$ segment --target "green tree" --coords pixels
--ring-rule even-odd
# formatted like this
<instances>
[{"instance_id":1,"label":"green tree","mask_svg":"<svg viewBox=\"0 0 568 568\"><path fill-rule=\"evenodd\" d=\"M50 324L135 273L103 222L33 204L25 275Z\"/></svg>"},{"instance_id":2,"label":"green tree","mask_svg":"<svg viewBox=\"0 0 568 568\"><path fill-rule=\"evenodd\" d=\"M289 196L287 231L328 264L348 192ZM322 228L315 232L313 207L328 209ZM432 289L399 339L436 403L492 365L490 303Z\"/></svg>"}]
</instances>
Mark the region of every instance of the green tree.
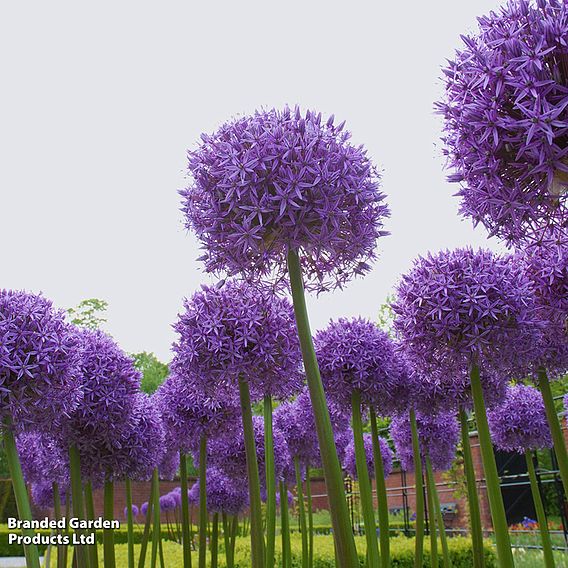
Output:
<instances>
[{"instance_id":1,"label":"green tree","mask_svg":"<svg viewBox=\"0 0 568 568\"><path fill-rule=\"evenodd\" d=\"M80 327L91 329L98 329L101 325L107 321L105 314L109 304L104 300L94 298L81 301L75 308L69 308L67 311L71 319L71 323Z\"/></svg>"},{"instance_id":2,"label":"green tree","mask_svg":"<svg viewBox=\"0 0 568 568\"><path fill-rule=\"evenodd\" d=\"M134 361L135 367L142 373L141 390L149 394L153 394L163 382L167 376L169 371L167 364L161 362L153 353L142 352L131 355Z\"/></svg>"},{"instance_id":3,"label":"green tree","mask_svg":"<svg viewBox=\"0 0 568 568\"><path fill-rule=\"evenodd\" d=\"M388 294L383 304L380 306L377 320L378 322L378 326L392 338L394 337L394 321L395 315L391 305L394 300L394 294Z\"/></svg>"}]
</instances>

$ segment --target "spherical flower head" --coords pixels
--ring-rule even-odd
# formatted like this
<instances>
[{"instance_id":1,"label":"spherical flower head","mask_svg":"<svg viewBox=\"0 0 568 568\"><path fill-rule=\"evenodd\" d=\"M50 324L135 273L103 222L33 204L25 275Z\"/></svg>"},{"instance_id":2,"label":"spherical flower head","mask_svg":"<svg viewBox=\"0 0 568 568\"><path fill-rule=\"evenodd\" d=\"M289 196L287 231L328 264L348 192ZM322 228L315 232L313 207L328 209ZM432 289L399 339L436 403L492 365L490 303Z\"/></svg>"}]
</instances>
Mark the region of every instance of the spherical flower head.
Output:
<instances>
[{"instance_id":1,"label":"spherical flower head","mask_svg":"<svg viewBox=\"0 0 568 568\"><path fill-rule=\"evenodd\" d=\"M120 435L115 438L100 440L96 438L80 442L78 448L82 457L82 468L92 473L98 471L108 479L120 480L127 477L133 480L149 480L154 469L159 466L164 458L166 447L165 429L162 422L162 417L154 399L144 393L139 393L134 397L130 420Z\"/></svg>"},{"instance_id":2,"label":"spherical flower head","mask_svg":"<svg viewBox=\"0 0 568 568\"><path fill-rule=\"evenodd\" d=\"M82 376L84 395L79 405L63 422L63 434L68 445L85 443L88 439L100 441L117 439L129 425L135 405L135 395L139 391L141 376L134 366L132 359L126 355L110 337L103 332L84 329L78 332L80 339L80 372Z\"/></svg>"},{"instance_id":3,"label":"spherical flower head","mask_svg":"<svg viewBox=\"0 0 568 568\"><path fill-rule=\"evenodd\" d=\"M47 298L21 291L0 290L0 396L0 402L2 423L7 415L20 425L29 424L35 427L45 426L51 428L60 416L72 411L80 400L82 393L78 372L77 341L70 325L65 322L63 312L56 310Z\"/></svg>"},{"instance_id":4,"label":"spherical flower head","mask_svg":"<svg viewBox=\"0 0 568 568\"><path fill-rule=\"evenodd\" d=\"M341 286L354 277L370 270L369 262L375 259L376 240L385 234L382 223L389 213L384 194L379 190L380 176L361 146L356 147L349 142L350 137L341 124L335 126L333 116L322 122L321 114L309 111L304 114L286 108L282 111L266 110L226 123L213 135L202 135L202 145L189 153L189 170L194 184L181 192L187 227L195 232L205 252L203 259L208 271L242 275L247 279L271 278L280 281L286 276L288 250L299 251L307 288L318 291Z\"/></svg>"},{"instance_id":5,"label":"spherical flower head","mask_svg":"<svg viewBox=\"0 0 568 568\"><path fill-rule=\"evenodd\" d=\"M412 352L401 346L408 371L408 388L399 393L399 400L406 402L393 415L407 415L410 408L414 407L425 414L462 409L467 410L473 407L470 379L470 368L465 362L461 365L457 365L452 357L448 362L437 353L430 356L421 353L416 362ZM507 385L507 378L503 374L490 369L480 368L480 377L486 407L499 404L505 396Z\"/></svg>"},{"instance_id":6,"label":"spherical flower head","mask_svg":"<svg viewBox=\"0 0 568 568\"><path fill-rule=\"evenodd\" d=\"M145 516L147 513L148 508L149 504L148 502L143 502L140 508L140 512Z\"/></svg>"},{"instance_id":7,"label":"spherical flower head","mask_svg":"<svg viewBox=\"0 0 568 568\"><path fill-rule=\"evenodd\" d=\"M320 462L320 454L319 445L313 410L308 388L304 387L296 399L282 404L275 409L273 418L275 427L281 431L286 441L291 459L298 458L303 471L306 466L318 467ZM343 443L344 433L349 428L349 415L343 407L338 406L335 402L328 399L327 403L338 452L343 451L348 442ZM294 467L291 463L289 475L284 477L294 482Z\"/></svg>"},{"instance_id":8,"label":"spherical flower head","mask_svg":"<svg viewBox=\"0 0 568 568\"><path fill-rule=\"evenodd\" d=\"M452 367L458 372L476 362L480 367L501 371L503 376L528 364L540 339L540 329L536 314L533 286L522 266L510 256L497 256L489 251L464 248L420 257L409 272L403 276L397 287L397 298L393 306L396 316L394 325L406 349L412 352L415 362L441 360L449 371Z\"/></svg>"},{"instance_id":9,"label":"spherical flower head","mask_svg":"<svg viewBox=\"0 0 568 568\"><path fill-rule=\"evenodd\" d=\"M180 466L180 455L178 450L174 447L170 447L168 440L160 463L158 466L159 475L161 479L173 480Z\"/></svg>"},{"instance_id":10,"label":"spherical flower head","mask_svg":"<svg viewBox=\"0 0 568 568\"><path fill-rule=\"evenodd\" d=\"M445 120L444 137L452 181L460 183L461 212L486 226L489 231L513 242L529 237L541 224L567 226L566 191L568 184L568 150L565 139L568 116L566 101L566 85L568 81L568 5L554 0L509 0L500 10L478 19L480 31L472 36L461 36L465 44L445 70L446 96L438 107Z\"/></svg>"},{"instance_id":11,"label":"spherical flower head","mask_svg":"<svg viewBox=\"0 0 568 568\"><path fill-rule=\"evenodd\" d=\"M504 451L522 453L529 451L552 447L552 440L541 393L534 387L518 384L507 389L507 393L504 402L488 411L488 419L493 443L500 449Z\"/></svg>"},{"instance_id":12,"label":"spherical flower head","mask_svg":"<svg viewBox=\"0 0 568 568\"><path fill-rule=\"evenodd\" d=\"M455 457L460 431L457 419L454 413L424 414L417 412L416 418L421 457L424 465L426 454L430 457L431 464L433 469L443 471L448 470ZM414 469L411 429L408 417L400 416L393 419L390 430L396 453L403 469L406 471Z\"/></svg>"},{"instance_id":13,"label":"spherical flower head","mask_svg":"<svg viewBox=\"0 0 568 568\"><path fill-rule=\"evenodd\" d=\"M354 479L358 479L354 441L352 438L346 449L343 461L343 470ZM392 471L393 461L393 453L386 439L379 437L379 441L384 471L384 477L387 478ZM364 434L363 438L368 472L371 479L375 478L374 461L372 442L372 434Z\"/></svg>"},{"instance_id":14,"label":"spherical flower head","mask_svg":"<svg viewBox=\"0 0 568 568\"><path fill-rule=\"evenodd\" d=\"M233 423L240 419L240 407L235 393L231 388L221 396L213 397L205 391L204 386L200 380L174 372L161 384L154 396L161 415L166 433L168 447L186 452L197 450L201 436L209 437L227 428L231 428Z\"/></svg>"},{"instance_id":15,"label":"spherical flower head","mask_svg":"<svg viewBox=\"0 0 568 568\"><path fill-rule=\"evenodd\" d=\"M135 518L139 515L140 512L138 507L134 504L131 506L132 517ZM128 518L128 507L125 507L123 512L125 520L126 519Z\"/></svg>"},{"instance_id":16,"label":"spherical flower head","mask_svg":"<svg viewBox=\"0 0 568 568\"><path fill-rule=\"evenodd\" d=\"M223 432L219 437L211 439L208 443L207 454L208 464L221 470L230 477L235 478L245 477L247 473L244 435L242 428ZM281 479L290 459L289 452L285 437L278 427L274 425L273 430L275 479ZM253 426L257 458L261 484L265 485L265 457L264 434L264 419L260 416L253 416Z\"/></svg>"},{"instance_id":17,"label":"spherical flower head","mask_svg":"<svg viewBox=\"0 0 568 568\"><path fill-rule=\"evenodd\" d=\"M54 507L54 488L52 483L48 481L38 481L31 484L31 500L36 506L42 509L50 509ZM68 489L68 487L59 487L59 497L62 505L66 504Z\"/></svg>"},{"instance_id":18,"label":"spherical flower head","mask_svg":"<svg viewBox=\"0 0 568 568\"><path fill-rule=\"evenodd\" d=\"M302 380L300 372L301 354L293 310L289 301L275 296L265 289L260 289L243 282L230 281L218 286L204 286L185 303L185 312L181 314L174 328L180 337L173 346L174 356L171 366L171 372L189 380L201 379L204 385L214 397L222 396L228 391L227 385L234 385L240 376L249 382L253 399L259 399L266 395L282 400L294 394L301 388Z\"/></svg>"},{"instance_id":19,"label":"spherical flower head","mask_svg":"<svg viewBox=\"0 0 568 568\"><path fill-rule=\"evenodd\" d=\"M327 328L318 332L315 339L317 358L327 396L339 404L350 408L352 395L356 391L360 392L362 403L380 408L381 413L386 414L396 402L396 387L400 384L402 369L395 352L395 345L388 335L372 322L361 318L347 319L341 318L337 321L331 321Z\"/></svg>"},{"instance_id":20,"label":"spherical flower head","mask_svg":"<svg viewBox=\"0 0 568 568\"><path fill-rule=\"evenodd\" d=\"M169 493L164 495L160 496L159 501L160 510L163 512L173 511L176 507L176 502L174 498Z\"/></svg>"},{"instance_id":21,"label":"spherical flower head","mask_svg":"<svg viewBox=\"0 0 568 568\"><path fill-rule=\"evenodd\" d=\"M568 332L566 323L568 316L568 242L560 230L548 230L540 233L538 240L520 250L517 257L524 267L534 287L537 307L537 314L542 323L542 338L540 352L533 362L536 371L538 367L544 367L553 379L566 373L568 369Z\"/></svg>"},{"instance_id":22,"label":"spherical flower head","mask_svg":"<svg viewBox=\"0 0 568 568\"><path fill-rule=\"evenodd\" d=\"M24 477L26 483L45 484L59 483L60 489L64 489L69 484L69 467L67 453L48 432L41 430L25 430L17 434L16 443Z\"/></svg>"},{"instance_id":23,"label":"spherical flower head","mask_svg":"<svg viewBox=\"0 0 568 568\"><path fill-rule=\"evenodd\" d=\"M221 470L215 467L208 467L206 475L206 482L207 504L208 511L215 513L223 513L231 515L237 515L248 507L249 501L248 489L245 477L241 477L237 478L231 477ZM195 502L199 502L199 480L190 489L191 500Z\"/></svg>"}]
</instances>

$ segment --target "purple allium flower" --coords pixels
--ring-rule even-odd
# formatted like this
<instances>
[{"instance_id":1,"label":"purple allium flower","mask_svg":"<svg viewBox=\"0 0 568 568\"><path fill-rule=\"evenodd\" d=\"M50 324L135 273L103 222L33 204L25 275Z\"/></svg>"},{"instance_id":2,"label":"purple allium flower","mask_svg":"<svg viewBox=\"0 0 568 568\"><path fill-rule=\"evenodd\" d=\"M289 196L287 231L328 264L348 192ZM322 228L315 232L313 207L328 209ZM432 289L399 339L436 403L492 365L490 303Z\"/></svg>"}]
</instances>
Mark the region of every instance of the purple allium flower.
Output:
<instances>
[{"instance_id":1,"label":"purple allium flower","mask_svg":"<svg viewBox=\"0 0 568 568\"><path fill-rule=\"evenodd\" d=\"M230 477L241 478L245 477L247 473L246 465L245 442L242 427L221 433L218 437L209 440L207 451L208 466L219 468ZM274 424L273 431L275 478L280 479L289 463L290 456L285 437L278 427ZM265 485L264 421L261 416L253 416L253 425L256 451L261 484ZM193 455L197 463L198 455Z\"/></svg>"},{"instance_id":2,"label":"purple allium flower","mask_svg":"<svg viewBox=\"0 0 568 568\"><path fill-rule=\"evenodd\" d=\"M81 385L78 374L77 340L72 327L65 322L63 312L56 310L48 299L21 291L0 290L0 401L2 422L10 414L21 427L25 423L31 423L34 428L44 426L51 429L60 416L72 411L78 403L82 395Z\"/></svg>"},{"instance_id":3,"label":"purple allium flower","mask_svg":"<svg viewBox=\"0 0 568 568\"><path fill-rule=\"evenodd\" d=\"M249 503L248 487L245 476L237 478L228 476L225 472L215 467L211 467L207 469L206 479L207 507L209 512L226 513L230 515L237 515L247 507ZM190 500L196 503L199 502L199 480L192 487L189 492L190 496Z\"/></svg>"},{"instance_id":4,"label":"purple allium flower","mask_svg":"<svg viewBox=\"0 0 568 568\"><path fill-rule=\"evenodd\" d=\"M283 279L287 271L286 260L289 249L300 251L307 288L319 291L343 285L355 276L370 271L369 262L375 259L376 238L385 235L382 222L389 212L379 188L380 178L362 146L353 147L342 124L335 126L333 116L322 122L320 114L308 111L303 117L298 109L273 110L263 111L224 124L215 134L202 136L202 145L189 153L189 170L193 178L193 185L181 192L187 228L194 230L202 244L207 272L223 271L231 275L242 274L246 279L267 278Z\"/></svg>"},{"instance_id":5,"label":"purple allium flower","mask_svg":"<svg viewBox=\"0 0 568 568\"><path fill-rule=\"evenodd\" d=\"M159 504L161 512L166 512L172 510L176 508L176 502L172 495L168 493L159 497Z\"/></svg>"},{"instance_id":6,"label":"purple allium flower","mask_svg":"<svg viewBox=\"0 0 568 568\"><path fill-rule=\"evenodd\" d=\"M36 506L44 509L48 509L54 507L54 501L53 484L48 481L39 481L31 483L31 499ZM68 487L59 487L59 494L62 504L66 503Z\"/></svg>"},{"instance_id":7,"label":"purple allium flower","mask_svg":"<svg viewBox=\"0 0 568 568\"><path fill-rule=\"evenodd\" d=\"M132 517L135 518L139 515L140 512L138 507L134 504L133 504L131 508L132 513ZM123 512L124 514L124 518L127 519L128 517L128 507L125 507Z\"/></svg>"},{"instance_id":8,"label":"purple allium flower","mask_svg":"<svg viewBox=\"0 0 568 568\"><path fill-rule=\"evenodd\" d=\"M568 83L568 5L554 0L539 0L535 3L524 0L510 0L501 9L479 19L479 32L474 36L462 36L465 45L445 70L446 98L438 107L445 120L445 141L450 167L454 172L449 179L462 185L459 191L462 213L485 225L490 232L512 241L531 235L536 225L565 224L567 214L565 198L568 181L568 101L566 87Z\"/></svg>"},{"instance_id":9,"label":"purple allium flower","mask_svg":"<svg viewBox=\"0 0 568 568\"><path fill-rule=\"evenodd\" d=\"M214 397L205 392L203 384L199 381L194 381L192 377L186 377L179 375L176 371L169 375L167 379L160 386L154 396L162 417L167 437L167 445L173 451L182 449L185 453L197 449L201 435L209 436L214 434L240 419L240 409L237 398L231 390L223 396Z\"/></svg>"},{"instance_id":10,"label":"purple allium flower","mask_svg":"<svg viewBox=\"0 0 568 568\"><path fill-rule=\"evenodd\" d=\"M235 384L240 376L250 383L253 400L269 395L277 399L284 399L294 394L301 388L302 378L300 371L301 355L293 310L289 300L275 297L271 292L253 287L243 282L230 281L219 287L204 286L185 303L185 311L174 326L180 338L173 346L174 356L171 366L172 373L191 381L200 380L213 395L220 396L213 389L227 393L226 384Z\"/></svg>"},{"instance_id":11,"label":"purple allium flower","mask_svg":"<svg viewBox=\"0 0 568 568\"><path fill-rule=\"evenodd\" d=\"M351 320L340 318L337 322L331 321L327 328L316 333L315 344L318 362L327 397L350 409L352 392L360 391L363 404L377 407L381 414L388 414L398 402L396 398L396 389L405 370L396 354L394 344L387 334L372 322L361 318L355 318Z\"/></svg>"},{"instance_id":12,"label":"purple allium flower","mask_svg":"<svg viewBox=\"0 0 568 568\"><path fill-rule=\"evenodd\" d=\"M69 467L67 453L48 432L31 430L21 432L17 435L16 442L25 482L30 483L48 485L58 483L61 489L65 489L69 483Z\"/></svg>"},{"instance_id":13,"label":"purple allium flower","mask_svg":"<svg viewBox=\"0 0 568 568\"><path fill-rule=\"evenodd\" d=\"M538 317L542 322L542 339L539 357L534 359L534 367L543 366L553 378L563 375L568 369L568 334L566 324L568 313L568 242L559 231L548 230L541 232L539 241L532 244L520 252L519 256L533 284L535 291Z\"/></svg>"},{"instance_id":14,"label":"purple allium flower","mask_svg":"<svg viewBox=\"0 0 568 568\"><path fill-rule=\"evenodd\" d=\"M82 376L84 395L79 405L64 422L63 434L69 444L83 444L86 449L90 441L115 440L120 437L131 421L136 394L139 390L141 375L134 367L133 362L108 335L100 331L84 329L77 332L80 338L80 371Z\"/></svg>"},{"instance_id":15,"label":"purple allium flower","mask_svg":"<svg viewBox=\"0 0 568 568\"><path fill-rule=\"evenodd\" d=\"M393 306L396 316L394 324L405 350L412 353L412 361L426 370L437 363L449 373L453 368L458 375L474 361L483 369L499 372L505 381L507 374L528 364L540 339L540 329L536 316L534 294L531 282L522 266L515 258L498 256L488 251L465 248L420 257L409 272L403 276L397 287L397 298Z\"/></svg>"},{"instance_id":16,"label":"purple allium flower","mask_svg":"<svg viewBox=\"0 0 568 568\"><path fill-rule=\"evenodd\" d=\"M173 480L180 466L180 455L178 450L174 447L169 447L167 441L166 443L165 450L163 454L162 459L158 467L160 479Z\"/></svg>"},{"instance_id":17,"label":"purple allium flower","mask_svg":"<svg viewBox=\"0 0 568 568\"><path fill-rule=\"evenodd\" d=\"M434 415L422 414L417 411L416 416L421 456L424 462L425 455L429 455L433 470L446 470L450 467L455 455L460 433L458 421L454 413L441 412ZM407 471L414 468L411 431L410 422L407 416L400 416L393 419L390 430L396 453L403 469Z\"/></svg>"},{"instance_id":18,"label":"purple allium flower","mask_svg":"<svg viewBox=\"0 0 568 568\"><path fill-rule=\"evenodd\" d=\"M171 495L175 502L176 506L176 508L181 508L182 501L181 496L181 487L177 487L169 493Z\"/></svg>"},{"instance_id":19,"label":"purple allium flower","mask_svg":"<svg viewBox=\"0 0 568 568\"><path fill-rule=\"evenodd\" d=\"M97 439L79 442L78 447L83 458L82 467L87 471L99 471L108 478L121 479L127 477L133 480L149 480L154 469L159 466L164 458L165 450L165 432L160 413L154 399L144 393L138 393L134 398L130 421L120 436L103 442ZM92 451L92 446L99 443L103 446ZM96 462L92 462L95 457Z\"/></svg>"},{"instance_id":20,"label":"purple allium flower","mask_svg":"<svg viewBox=\"0 0 568 568\"><path fill-rule=\"evenodd\" d=\"M488 411L488 419L493 443L501 450L511 452L523 453L527 450L535 450L552 447L552 441L547 419L542 395L536 388L519 384L508 388L505 399L502 404Z\"/></svg>"},{"instance_id":21,"label":"purple allium flower","mask_svg":"<svg viewBox=\"0 0 568 568\"><path fill-rule=\"evenodd\" d=\"M147 512L149 504L148 502L143 502L140 508L140 510L141 514L145 516Z\"/></svg>"},{"instance_id":22,"label":"purple allium flower","mask_svg":"<svg viewBox=\"0 0 568 568\"><path fill-rule=\"evenodd\" d=\"M285 438L291 458L298 458L303 469L307 466L318 467L320 462L320 452L312 405L308 388L304 388L293 402L288 401L278 406L274 412L274 425L281 431ZM343 433L347 431L349 426L349 414L342 408L332 401L328 400L328 408L339 454L349 442L343 443ZM285 478L294 481L293 464L292 471Z\"/></svg>"},{"instance_id":23,"label":"purple allium flower","mask_svg":"<svg viewBox=\"0 0 568 568\"><path fill-rule=\"evenodd\" d=\"M343 469L354 479L358 479L356 464L355 448L353 439L352 438L346 449L343 464ZM384 470L384 478L388 477L392 471L394 455L386 439L379 436L379 441ZM374 479L375 475L374 466L374 459L372 445L372 435L367 433L363 437L368 470L370 478Z\"/></svg>"}]
</instances>

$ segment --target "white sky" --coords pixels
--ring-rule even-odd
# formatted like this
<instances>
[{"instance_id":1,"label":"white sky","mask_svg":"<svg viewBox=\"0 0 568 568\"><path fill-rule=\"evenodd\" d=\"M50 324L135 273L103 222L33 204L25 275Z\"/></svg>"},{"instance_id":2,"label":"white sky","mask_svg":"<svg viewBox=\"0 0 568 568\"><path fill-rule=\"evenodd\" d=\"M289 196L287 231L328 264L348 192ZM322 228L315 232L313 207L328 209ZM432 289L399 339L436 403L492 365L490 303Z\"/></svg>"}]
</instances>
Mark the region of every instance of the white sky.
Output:
<instances>
[{"instance_id":1,"label":"white sky","mask_svg":"<svg viewBox=\"0 0 568 568\"><path fill-rule=\"evenodd\" d=\"M330 317L361 315L375 318L379 306L417 254L464 245L500 247L457 215L456 187L446 183L440 144L440 120L431 109L441 92L440 67L460 43L459 34L475 30L475 17L497 7L497 0L410 2L185 2L103 2L93 3L30 2L4 4L0 27L0 46L3 52L0 137L0 287L42 291L60 307L71 307L84 298L99 297L110 302L108 329L127 351L149 350L168 361L173 322L184 298L210 278L202 273L196 239L183 229L177 189L184 185L185 150L195 144L201 131L210 131L232 115L252 112L256 107L300 104L346 120L355 142L365 144L376 163L384 170L383 187L393 214L387 225L392 234L380 242L381 257L371 275L348 286L345 290L308 300L313 330L325 326Z\"/></svg>"}]
</instances>

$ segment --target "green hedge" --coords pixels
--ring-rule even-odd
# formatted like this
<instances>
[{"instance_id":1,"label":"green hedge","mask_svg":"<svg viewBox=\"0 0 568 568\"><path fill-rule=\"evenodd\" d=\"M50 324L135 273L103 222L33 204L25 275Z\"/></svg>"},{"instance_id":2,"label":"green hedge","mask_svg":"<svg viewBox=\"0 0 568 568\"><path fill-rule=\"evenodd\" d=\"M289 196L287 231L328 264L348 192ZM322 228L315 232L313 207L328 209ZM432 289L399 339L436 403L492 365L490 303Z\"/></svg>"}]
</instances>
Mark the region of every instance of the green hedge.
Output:
<instances>
[{"instance_id":1,"label":"green hedge","mask_svg":"<svg viewBox=\"0 0 568 568\"><path fill-rule=\"evenodd\" d=\"M414 540L401 537L391 539L392 568L414 568ZM473 565L471 546L468 539L461 537L456 537L449 540L450 551L453 568L469 568ZM315 549L314 568L335 568L335 563L332 538L328 536L316 536L314 540ZM171 542L164 542L164 548L166 567L183 566L182 547L178 544ZM237 542L236 549L235 568L250 568L249 539L240 538ZM301 568L301 540L297 535L292 538L293 558L292 568ZM116 548L117 568L127 568L127 548L125 544L118 544ZM361 568L366 565L365 552L365 540L361 537L356 537ZM487 545L485 553L486 559L486 568L497 568L496 557L491 548ZM427 541L425 547L424 568L431 568ZM221 538L221 550L219 558L219 568L226 568ZM277 565L281 563L280 551L277 549ZM101 547L99 558L99 566L103 567ZM139 546L135 546L136 559L139 553ZM52 556L52 566L56 565ZM197 554L194 561L197 563Z\"/></svg>"}]
</instances>

